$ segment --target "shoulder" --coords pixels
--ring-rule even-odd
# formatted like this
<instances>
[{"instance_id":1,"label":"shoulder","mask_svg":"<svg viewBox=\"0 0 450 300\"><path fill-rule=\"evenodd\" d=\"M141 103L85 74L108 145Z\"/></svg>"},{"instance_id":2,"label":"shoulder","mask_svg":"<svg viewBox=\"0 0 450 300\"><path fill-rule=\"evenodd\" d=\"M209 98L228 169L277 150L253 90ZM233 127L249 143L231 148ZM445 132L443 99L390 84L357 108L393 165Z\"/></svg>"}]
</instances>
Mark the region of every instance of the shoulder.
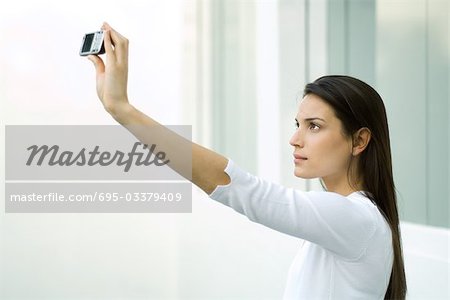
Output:
<instances>
[{"instance_id":1,"label":"shoulder","mask_svg":"<svg viewBox=\"0 0 450 300\"><path fill-rule=\"evenodd\" d=\"M327 240L322 240L318 244L347 260L352 260L359 259L365 252L368 246L374 243L380 243L382 237L388 228L383 220L382 215L372 201L367 196L362 193L355 193L345 196L333 192L317 191L306 192L309 204L316 220L308 230L310 232L317 232L317 236L322 236ZM317 224L323 224L323 226L317 226Z\"/></svg>"}]
</instances>

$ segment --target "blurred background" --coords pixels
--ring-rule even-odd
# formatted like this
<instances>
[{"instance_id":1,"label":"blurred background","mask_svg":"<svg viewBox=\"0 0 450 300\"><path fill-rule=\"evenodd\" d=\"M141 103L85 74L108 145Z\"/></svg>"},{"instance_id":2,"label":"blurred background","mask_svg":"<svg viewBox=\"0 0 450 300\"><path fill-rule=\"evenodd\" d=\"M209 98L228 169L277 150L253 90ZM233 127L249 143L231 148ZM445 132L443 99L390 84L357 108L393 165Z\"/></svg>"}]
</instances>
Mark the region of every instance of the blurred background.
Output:
<instances>
[{"instance_id":1,"label":"blurred background","mask_svg":"<svg viewBox=\"0 0 450 300\"><path fill-rule=\"evenodd\" d=\"M288 142L294 131L294 120L304 84L326 74L346 74L360 78L375 87L385 101L389 118L395 177L398 194L409 295L408 299L449 299L449 279L449 117L450 69L449 26L450 4L448 0L259 0L85 1L43 1L17 0L0 3L0 112L3 142L5 125L22 124L116 124L102 107L95 93L95 75L92 63L77 55L84 33L96 31L105 20L130 40L129 69L129 99L135 106L164 124L190 124L193 129L193 140L230 157L242 167L264 178L304 190L320 189L318 182L293 177L292 149ZM193 186L193 212L189 214L10 214L0 213L0 299L281 299L288 269L302 241L251 222L230 209L212 201ZM0 177L4 183L4 142L0 148ZM5 189L2 183L0 191L3 206Z\"/></svg>"}]
</instances>

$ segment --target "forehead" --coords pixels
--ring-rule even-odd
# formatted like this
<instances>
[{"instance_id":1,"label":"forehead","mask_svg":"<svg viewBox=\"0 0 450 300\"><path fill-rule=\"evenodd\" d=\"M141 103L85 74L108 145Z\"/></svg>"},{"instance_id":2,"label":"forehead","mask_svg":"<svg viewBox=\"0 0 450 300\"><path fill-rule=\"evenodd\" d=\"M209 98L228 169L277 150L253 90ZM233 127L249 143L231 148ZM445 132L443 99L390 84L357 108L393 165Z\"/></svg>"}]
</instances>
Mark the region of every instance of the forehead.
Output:
<instances>
[{"instance_id":1,"label":"forehead","mask_svg":"<svg viewBox=\"0 0 450 300\"><path fill-rule=\"evenodd\" d=\"M297 120L310 118L315 117L321 118L327 120L331 119L335 117L334 112L331 106L324 101L323 99L316 95L312 94L307 94L300 102L297 115Z\"/></svg>"}]
</instances>

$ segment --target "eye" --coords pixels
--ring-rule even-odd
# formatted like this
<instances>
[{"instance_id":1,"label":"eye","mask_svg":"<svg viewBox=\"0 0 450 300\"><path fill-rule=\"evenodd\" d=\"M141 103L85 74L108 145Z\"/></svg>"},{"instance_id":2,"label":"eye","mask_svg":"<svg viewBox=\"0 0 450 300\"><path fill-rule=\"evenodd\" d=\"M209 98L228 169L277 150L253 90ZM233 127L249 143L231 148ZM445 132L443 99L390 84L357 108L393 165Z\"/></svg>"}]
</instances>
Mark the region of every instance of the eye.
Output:
<instances>
[{"instance_id":1,"label":"eye","mask_svg":"<svg viewBox=\"0 0 450 300\"><path fill-rule=\"evenodd\" d=\"M318 131L320 128L320 126L312 122L309 124L309 129L314 131Z\"/></svg>"},{"instance_id":2,"label":"eye","mask_svg":"<svg viewBox=\"0 0 450 300\"><path fill-rule=\"evenodd\" d=\"M299 129L297 128L299 128L299 124L297 120L295 120L295 128Z\"/></svg>"}]
</instances>

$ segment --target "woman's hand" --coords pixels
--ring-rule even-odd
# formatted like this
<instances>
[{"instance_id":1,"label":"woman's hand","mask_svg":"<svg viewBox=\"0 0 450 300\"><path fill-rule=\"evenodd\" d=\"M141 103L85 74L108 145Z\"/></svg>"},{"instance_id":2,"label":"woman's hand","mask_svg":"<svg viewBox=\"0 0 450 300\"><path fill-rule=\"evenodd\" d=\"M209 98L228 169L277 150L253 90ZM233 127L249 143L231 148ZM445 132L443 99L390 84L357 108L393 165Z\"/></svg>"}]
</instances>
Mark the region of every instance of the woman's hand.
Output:
<instances>
[{"instance_id":1,"label":"woman's hand","mask_svg":"<svg viewBox=\"0 0 450 300\"><path fill-rule=\"evenodd\" d=\"M112 28L105 22L101 28L101 29L105 31L104 39L104 43L106 55L106 63L99 57L95 55L89 55L88 59L94 63L96 71L96 83L98 96L106 110L115 117L115 114L129 106L127 92L128 62L128 40Z\"/></svg>"}]
</instances>

